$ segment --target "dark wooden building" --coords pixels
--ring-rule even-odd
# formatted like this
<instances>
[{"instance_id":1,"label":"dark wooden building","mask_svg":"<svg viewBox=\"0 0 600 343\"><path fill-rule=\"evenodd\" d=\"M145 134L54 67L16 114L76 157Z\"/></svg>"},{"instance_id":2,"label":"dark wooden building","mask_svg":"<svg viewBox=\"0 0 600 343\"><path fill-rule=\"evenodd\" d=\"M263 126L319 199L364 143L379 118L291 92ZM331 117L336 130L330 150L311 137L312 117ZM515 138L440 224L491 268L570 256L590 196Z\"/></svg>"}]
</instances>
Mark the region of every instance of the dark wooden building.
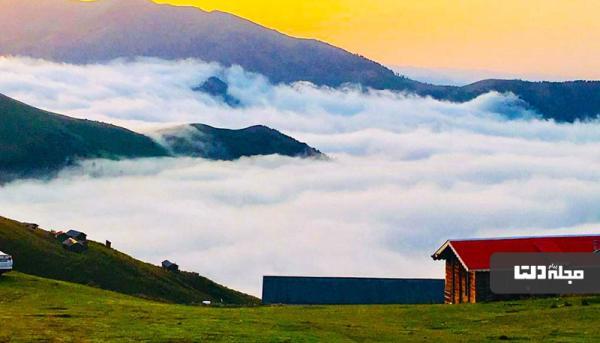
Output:
<instances>
[{"instance_id":1,"label":"dark wooden building","mask_svg":"<svg viewBox=\"0 0 600 343\"><path fill-rule=\"evenodd\" d=\"M263 289L262 300L264 304L316 305L380 304L424 304L443 303L443 295L444 279L397 279L375 278L329 277L304 277L264 276L263 281Z\"/></svg>"},{"instance_id":2,"label":"dark wooden building","mask_svg":"<svg viewBox=\"0 0 600 343\"><path fill-rule=\"evenodd\" d=\"M63 242L62 243L63 248L67 250L72 252L79 253L83 252L87 250L87 246L81 242L76 240L72 238L68 238Z\"/></svg>"},{"instance_id":3,"label":"dark wooden building","mask_svg":"<svg viewBox=\"0 0 600 343\"><path fill-rule=\"evenodd\" d=\"M175 263L172 262L168 260L166 260L162 262L162 267L167 270L170 271L175 272L179 271L179 266Z\"/></svg>"},{"instance_id":4,"label":"dark wooden building","mask_svg":"<svg viewBox=\"0 0 600 343\"><path fill-rule=\"evenodd\" d=\"M59 231L57 232L53 232L54 237L61 243L70 238L72 238L64 232L63 231Z\"/></svg>"},{"instance_id":5,"label":"dark wooden building","mask_svg":"<svg viewBox=\"0 0 600 343\"><path fill-rule=\"evenodd\" d=\"M30 230L34 231L38 229L39 227L39 225L34 223L21 223Z\"/></svg>"},{"instance_id":6,"label":"dark wooden building","mask_svg":"<svg viewBox=\"0 0 600 343\"><path fill-rule=\"evenodd\" d=\"M491 292L490 285L490 258L495 253L558 253L594 252L598 247L600 240L600 236L566 236L562 237L536 237L514 238L481 239L469 240L448 240L431 256L435 260L446 260L445 275L444 302L449 304L466 303L473 303L484 301L502 300L512 297L507 295L500 296Z\"/></svg>"},{"instance_id":7,"label":"dark wooden building","mask_svg":"<svg viewBox=\"0 0 600 343\"><path fill-rule=\"evenodd\" d=\"M85 233L75 230L70 230L66 232L66 235L82 243L87 241L87 236Z\"/></svg>"}]
</instances>

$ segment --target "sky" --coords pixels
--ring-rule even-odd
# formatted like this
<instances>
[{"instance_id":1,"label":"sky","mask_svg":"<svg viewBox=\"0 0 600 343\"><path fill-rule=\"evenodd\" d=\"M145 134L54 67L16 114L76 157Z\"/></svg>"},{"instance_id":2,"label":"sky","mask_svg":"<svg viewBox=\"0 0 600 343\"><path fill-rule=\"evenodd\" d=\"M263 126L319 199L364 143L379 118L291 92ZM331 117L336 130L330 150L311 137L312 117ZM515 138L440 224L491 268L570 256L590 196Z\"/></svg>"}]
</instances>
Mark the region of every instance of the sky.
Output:
<instances>
[{"instance_id":1,"label":"sky","mask_svg":"<svg viewBox=\"0 0 600 343\"><path fill-rule=\"evenodd\" d=\"M159 0L155 2L197 6L206 10L220 10L232 13L293 36L319 39L390 66L442 69L481 70L491 73L522 76L527 78L572 79L600 79L600 20L596 17L600 11L600 2L595 0L421 0L417 1L395 0L276 0Z\"/></svg>"},{"instance_id":2,"label":"sky","mask_svg":"<svg viewBox=\"0 0 600 343\"><path fill-rule=\"evenodd\" d=\"M168 61L150 58L90 65L73 65L23 58L0 57L0 93L45 109L73 116L118 124L142 132L185 123L201 123L234 129L263 123L324 151L331 160L298 159L276 156L247 158L229 162L184 158L147 159L120 161L87 161L50 181L20 180L0 188L0 215L22 221L39 223L44 229L80 229L96 241L111 240L114 248L156 265L166 258L176 262L185 270L194 271L233 288L260 296L262 275L295 275L385 277L443 277L444 264L429 257L446 239L460 238L600 233L600 125L597 121L569 124L535 119L514 96L491 93L461 104L388 92L321 88L305 83L275 86L259 75L196 60ZM234 109L203 93L191 89L215 74L224 79L243 106Z\"/></svg>"}]
</instances>

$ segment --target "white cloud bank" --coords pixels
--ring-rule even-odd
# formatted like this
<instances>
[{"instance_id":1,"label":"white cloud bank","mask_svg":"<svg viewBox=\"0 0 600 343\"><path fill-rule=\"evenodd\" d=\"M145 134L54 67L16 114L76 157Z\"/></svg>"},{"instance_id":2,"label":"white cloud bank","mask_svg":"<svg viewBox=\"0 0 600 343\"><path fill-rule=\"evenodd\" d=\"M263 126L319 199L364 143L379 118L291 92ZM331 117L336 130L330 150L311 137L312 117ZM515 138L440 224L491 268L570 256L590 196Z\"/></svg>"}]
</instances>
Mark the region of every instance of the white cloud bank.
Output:
<instances>
[{"instance_id":1,"label":"white cloud bank","mask_svg":"<svg viewBox=\"0 0 600 343\"><path fill-rule=\"evenodd\" d=\"M90 161L50 182L16 182L0 189L0 215L37 222L48 228L80 228L97 240L110 239L118 249L156 264L166 257L229 286L259 295L262 274L406 277L442 277L443 266L428 257L447 238L482 236L581 233L600 233L600 123L559 124L536 120L508 120L504 117L531 117L514 97L489 94L466 104L454 104L386 92L361 93L351 89L339 91L298 84L294 86L273 86L260 77L236 68L225 69L196 61L164 62L155 59L76 67L26 59L0 58L0 92L31 104L68 115L108 121L140 130L193 121L230 128L262 123L292 134L334 157L332 161L301 160L271 156L224 163L190 159L150 159L118 162ZM247 106L231 110L208 96L189 90L213 74L229 81L232 93Z\"/></svg>"}]
</instances>

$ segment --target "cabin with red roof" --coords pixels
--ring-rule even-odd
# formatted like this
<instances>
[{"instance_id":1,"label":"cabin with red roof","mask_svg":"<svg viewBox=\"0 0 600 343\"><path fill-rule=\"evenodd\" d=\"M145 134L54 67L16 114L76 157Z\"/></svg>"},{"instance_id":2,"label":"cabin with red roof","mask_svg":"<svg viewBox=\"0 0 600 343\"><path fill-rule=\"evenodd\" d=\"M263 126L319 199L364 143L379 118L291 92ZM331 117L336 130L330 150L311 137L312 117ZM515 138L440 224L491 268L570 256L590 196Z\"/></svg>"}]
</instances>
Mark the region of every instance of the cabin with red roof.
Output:
<instances>
[{"instance_id":1,"label":"cabin with red roof","mask_svg":"<svg viewBox=\"0 0 600 343\"><path fill-rule=\"evenodd\" d=\"M432 256L433 260L446 260L445 277L445 287L444 296L446 304L471 303L506 299L506 296L500 296L492 293L490 287L490 258L495 253L561 253L595 252L600 251L600 235L592 236L537 237L460 240L447 240Z\"/></svg>"}]
</instances>

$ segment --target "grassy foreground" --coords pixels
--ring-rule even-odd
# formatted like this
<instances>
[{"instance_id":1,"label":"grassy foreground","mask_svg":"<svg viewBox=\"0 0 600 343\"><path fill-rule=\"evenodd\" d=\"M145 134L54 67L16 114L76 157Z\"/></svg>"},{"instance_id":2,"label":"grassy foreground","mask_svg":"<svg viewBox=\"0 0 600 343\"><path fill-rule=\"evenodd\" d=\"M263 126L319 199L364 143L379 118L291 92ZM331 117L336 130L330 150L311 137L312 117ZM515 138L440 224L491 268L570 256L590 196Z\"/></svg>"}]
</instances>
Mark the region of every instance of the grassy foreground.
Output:
<instances>
[{"instance_id":1,"label":"grassy foreground","mask_svg":"<svg viewBox=\"0 0 600 343\"><path fill-rule=\"evenodd\" d=\"M486 341L507 340L581 341L600 342L600 298L581 298L532 300L515 302L468 305L339 306L247 307L232 308L199 307L158 303L85 286L35 277L13 272L0 277L0 341L115 341L251 341L285 342L290 341Z\"/></svg>"}]
</instances>

